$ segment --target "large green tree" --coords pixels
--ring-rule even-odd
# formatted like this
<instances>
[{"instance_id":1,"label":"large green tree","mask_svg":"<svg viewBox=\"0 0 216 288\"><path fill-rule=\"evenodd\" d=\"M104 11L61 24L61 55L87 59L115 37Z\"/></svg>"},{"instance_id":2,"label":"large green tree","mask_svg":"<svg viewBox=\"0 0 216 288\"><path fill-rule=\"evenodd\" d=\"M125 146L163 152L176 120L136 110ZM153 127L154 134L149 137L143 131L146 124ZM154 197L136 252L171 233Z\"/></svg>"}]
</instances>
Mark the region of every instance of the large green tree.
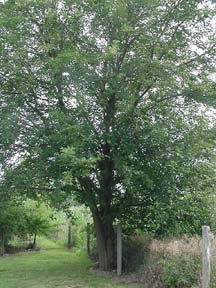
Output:
<instances>
[{"instance_id":1,"label":"large green tree","mask_svg":"<svg viewBox=\"0 0 216 288\"><path fill-rule=\"evenodd\" d=\"M207 1L193 0L134 0L99 1L95 0L37 0L12 0L0 5L1 53L0 57L1 73L1 154L4 167L9 167L13 161L16 167L6 177L8 189L19 189L25 192L41 194L58 204L62 203L72 195L91 209L96 230L100 267L106 270L112 268L115 262L114 251L115 240L113 222L131 206L142 205L147 211L159 197L169 197L171 192L177 195L184 193L183 186L191 187L194 177L187 182L189 169L193 169L195 163L195 171L209 161L204 161L206 144L202 137L198 137L196 127L204 127L200 135L205 136L208 129L204 121L193 113L201 111L194 99L204 102L211 88L208 77L213 72L215 57L215 33L212 27L213 23L214 11ZM198 147L193 139L200 139Z\"/></svg>"}]
</instances>

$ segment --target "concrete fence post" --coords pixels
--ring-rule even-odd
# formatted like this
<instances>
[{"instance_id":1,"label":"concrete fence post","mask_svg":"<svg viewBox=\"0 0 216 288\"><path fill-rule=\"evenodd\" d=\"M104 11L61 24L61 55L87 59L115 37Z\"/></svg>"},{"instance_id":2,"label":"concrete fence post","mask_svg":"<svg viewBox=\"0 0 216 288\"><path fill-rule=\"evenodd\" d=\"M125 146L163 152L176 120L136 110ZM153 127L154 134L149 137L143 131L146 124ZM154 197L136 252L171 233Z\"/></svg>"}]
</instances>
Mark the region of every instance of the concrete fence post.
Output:
<instances>
[{"instance_id":1,"label":"concrete fence post","mask_svg":"<svg viewBox=\"0 0 216 288\"><path fill-rule=\"evenodd\" d=\"M122 231L121 226L119 223L117 226L117 274L119 277L122 273Z\"/></svg>"},{"instance_id":2,"label":"concrete fence post","mask_svg":"<svg viewBox=\"0 0 216 288\"><path fill-rule=\"evenodd\" d=\"M210 268L211 270L210 263L210 256L211 236L210 227L208 226L203 226L202 229L202 288L210 288Z\"/></svg>"}]
</instances>

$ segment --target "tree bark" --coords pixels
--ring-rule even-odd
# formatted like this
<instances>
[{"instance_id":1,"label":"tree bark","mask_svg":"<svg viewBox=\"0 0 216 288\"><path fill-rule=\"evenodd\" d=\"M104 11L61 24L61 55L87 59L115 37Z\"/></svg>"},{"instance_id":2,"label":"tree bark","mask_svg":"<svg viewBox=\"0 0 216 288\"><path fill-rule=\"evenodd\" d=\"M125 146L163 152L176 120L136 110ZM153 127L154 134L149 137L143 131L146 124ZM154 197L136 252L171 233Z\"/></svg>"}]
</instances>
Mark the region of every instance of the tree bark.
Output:
<instances>
[{"instance_id":1,"label":"tree bark","mask_svg":"<svg viewBox=\"0 0 216 288\"><path fill-rule=\"evenodd\" d=\"M70 222L68 224L68 249L71 249L72 247L72 227L70 226L72 226Z\"/></svg>"},{"instance_id":2,"label":"tree bark","mask_svg":"<svg viewBox=\"0 0 216 288\"><path fill-rule=\"evenodd\" d=\"M32 247L33 249L36 248L36 241L37 233L34 234L33 245Z\"/></svg>"},{"instance_id":3,"label":"tree bark","mask_svg":"<svg viewBox=\"0 0 216 288\"><path fill-rule=\"evenodd\" d=\"M87 255L90 256L90 223L87 223L87 232L86 230L87 234L86 232L87 236L86 234L87 238L87 242L86 245L87 243L86 247L87 251Z\"/></svg>"},{"instance_id":4,"label":"tree bark","mask_svg":"<svg viewBox=\"0 0 216 288\"><path fill-rule=\"evenodd\" d=\"M100 270L107 271L109 271L115 268L116 268L115 253L115 235L112 221L103 221L99 214L100 213L95 213L93 216L96 233L97 247L98 254L99 258L99 266Z\"/></svg>"},{"instance_id":5,"label":"tree bark","mask_svg":"<svg viewBox=\"0 0 216 288\"><path fill-rule=\"evenodd\" d=\"M5 239L4 235L1 235L0 242L0 256L3 256L5 252Z\"/></svg>"}]
</instances>

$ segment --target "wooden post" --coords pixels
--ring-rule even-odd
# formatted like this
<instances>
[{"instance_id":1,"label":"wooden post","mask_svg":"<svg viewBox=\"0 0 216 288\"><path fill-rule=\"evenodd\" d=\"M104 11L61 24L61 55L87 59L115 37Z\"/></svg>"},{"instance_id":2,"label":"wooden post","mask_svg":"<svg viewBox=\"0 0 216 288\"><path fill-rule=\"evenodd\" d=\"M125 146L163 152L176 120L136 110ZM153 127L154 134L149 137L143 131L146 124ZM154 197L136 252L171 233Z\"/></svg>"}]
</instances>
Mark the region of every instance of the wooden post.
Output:
<instances>
[{"instance_id":1,"label":"wooden post","mask_svg":"<svg viewBox=\"0 0 216 288\"><path fill-rule=\"evenodd\" d=\"M122 273L122 231L121 226L119 223L117 226L117 274L119 277Z\"/></svg>"},{"instance_id":2,"label":"wooden post","mask_svg":"<svg viewBox=\"0 0 216 288\"><path fill-rule=\"evenodd\" d=\"M71 249L72 247L72 229L70 221L68 224L68 248Z\"/></svg>"},{"instance_id":3,"label":"wooden post","mask_svg":"<svg viewBox=\"0 0 216 288\"><path fill-rule=\"evenodd\" d=\"M87 251L87 255L90 256L90 223L87 223L87 231L86 229L87 235L87 246L86 247Z\"/></svg>"},{"instance_id":4,"label":"wooden post","mask_svg":"<svg viewBox=\"0 0 216 288\"><path fill-rule=\"evenodd\" d=\"M210 227L208 226L203 226L202 229L202 238L203 242L202 249L203 249L202 254L202 288L210 288L210 252L211 240L211 236Z\"/></svg>"}]
</instances>

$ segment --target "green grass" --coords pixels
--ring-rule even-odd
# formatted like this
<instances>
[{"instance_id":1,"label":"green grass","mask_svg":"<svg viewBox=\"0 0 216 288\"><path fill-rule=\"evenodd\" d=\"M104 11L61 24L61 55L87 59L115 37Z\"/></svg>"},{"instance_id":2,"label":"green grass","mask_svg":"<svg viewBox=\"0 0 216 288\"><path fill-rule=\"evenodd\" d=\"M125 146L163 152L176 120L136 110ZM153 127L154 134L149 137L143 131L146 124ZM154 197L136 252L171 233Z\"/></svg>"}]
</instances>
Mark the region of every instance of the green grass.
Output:
<instances>
[{"instance_id":1,"label":"green grass","mask_svg":"<svg viewBox=\"0 0 216 288\"><path fill-rule=\"evenodd\" d=\"M66 243L60 242L61 241L56 241L56 242L50 239L45 237L46 236L39 236L37 239L37 246L41 248L42 249L57 249L66 247Z\"/></svg>"},{"instance_id":2,"label":"green grass","mask_svg":"<svg viewBox=\"0 0 216 288\"><path fill-rule=\"evenodd\" d=\"M130 285L122 284L115 281L109 276L102 276L89 271L89 269L92 265L90 261L83 252L72 252L62 249L53 249L49 250L36 252L28 252L0 258L0 288L53 288L57 287L66 288L119 288L133 287Z\"/></svg>"}]
</instances>

